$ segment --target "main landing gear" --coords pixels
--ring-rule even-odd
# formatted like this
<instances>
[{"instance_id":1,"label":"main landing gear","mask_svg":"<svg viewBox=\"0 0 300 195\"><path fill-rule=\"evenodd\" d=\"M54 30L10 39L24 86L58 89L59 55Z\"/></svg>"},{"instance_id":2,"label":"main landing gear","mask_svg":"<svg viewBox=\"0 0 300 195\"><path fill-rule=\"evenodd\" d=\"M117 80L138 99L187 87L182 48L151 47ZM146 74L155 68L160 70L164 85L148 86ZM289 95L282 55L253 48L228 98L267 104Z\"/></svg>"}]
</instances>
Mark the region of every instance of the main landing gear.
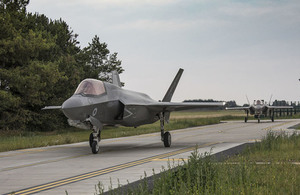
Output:
<instances>
[{"instance_id":1,"label":"main landing gear","mask_svg":"<svg viewBox=\"0 0 300 195\"><path fill-rule=\"evenodd\" d=\"M247 115L245 118L245 123L247 123L248 119L248 114L249 114L248 110L246 111Z\"/></svg>"},{"instance_id":2,"label":"main landing gear","mask_svg":"<svg viewBox=\"0 0 300 195\"><path fill-rule=\"evenodd\" d=\"M160 118L159 116L160 120L161 135L161 139L163 142L165 147L170 147L171 145L171 134L169 132L165 132L164 129L164 117L163 113L160 113Z\"/></svg>"},{"instance_id":3,"label":"main landing gear","mask_svg":"<svg viewBox=\"0 0 300 195\"><path fill-rule=\"evenodd\" d=\"M274 110L270 112L272 113L270 114L271 116L271 121L274 122Z\"/></svg>"},{"instance_id":4,"label":"main landing gear","mask_svg":"<svg viewBox=\"0 0 300 195\"><path fill-rule=\"evenodd\" d=\"M89 140L89 144L91 148L93 154L97 154L99 150L99 143L101 139L101 129L95 126L93 126L93 131L90 135Z\"/></svg>"}]
</instances>

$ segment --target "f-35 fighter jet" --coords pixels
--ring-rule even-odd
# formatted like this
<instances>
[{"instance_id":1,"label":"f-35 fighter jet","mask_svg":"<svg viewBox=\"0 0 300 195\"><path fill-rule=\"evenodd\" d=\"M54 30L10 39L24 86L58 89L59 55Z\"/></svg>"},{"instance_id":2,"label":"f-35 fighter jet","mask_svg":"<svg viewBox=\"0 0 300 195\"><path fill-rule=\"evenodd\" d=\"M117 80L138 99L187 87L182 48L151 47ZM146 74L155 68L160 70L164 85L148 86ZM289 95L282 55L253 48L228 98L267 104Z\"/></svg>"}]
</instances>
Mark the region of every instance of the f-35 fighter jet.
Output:
<instances>
[{"instance_id":1,"label":"f-35 fighter jet","mask_svg":"<svg viewBox=\"0 0 300 195\"><path fill-rule=\"evenodd\" d=\"M251 105L244 107L230 107L225 109L228 110L245 110L246 114L245 120L245 124L248 120L248 116L249 114L254 115L254 119L255 117L258 121L259 124L262 117L266 117L268 116L270 117L272 122L274 122L274 111L277 109L291 109L294 107L292 106L273 106L269 105L263 100L254 100L254 103ZM249 101L248 102L249 104Z\"/></svg>"},{"instance_id":2,"label":"f-35 fighter jet","mask_svg":"<svg viewBox=\"0 0 300 195\"><path fill-rule=\"evenodd\" d=\"M152 99L146 94L122 89L118 73L115 71L112 72L112 83L105 82L94 79L85 79L79 84L74 94L60 106L48 106L42 109L61 109L68 120L69 125L85 129L92 129L89 139L89 143L93 153L96 154L99 150L100 135L104 125L119 125L137 127L141 125L153 123L160 120L161 139L163 142L165 147L170 147L171 143L171 137L170 133L164 131L164 122L169 122L170 112L195 108L206 108L223 106L225 102L197 103L174 103L170 102L181 76L184 70L180 68L177 74L167 92L162 100L158 102Z\"/></svg>"}]
</instances>

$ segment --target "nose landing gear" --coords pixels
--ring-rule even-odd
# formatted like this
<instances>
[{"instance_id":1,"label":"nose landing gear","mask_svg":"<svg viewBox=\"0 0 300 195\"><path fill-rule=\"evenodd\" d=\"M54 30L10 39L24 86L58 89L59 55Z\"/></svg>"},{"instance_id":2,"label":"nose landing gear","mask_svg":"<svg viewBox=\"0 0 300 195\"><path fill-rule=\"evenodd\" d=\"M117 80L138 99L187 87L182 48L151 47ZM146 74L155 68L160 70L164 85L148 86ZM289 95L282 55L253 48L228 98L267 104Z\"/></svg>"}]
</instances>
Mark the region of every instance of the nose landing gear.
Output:
<instances>
[{"instance_id":1,"label":"nose landing gear","mask_svg":"<svg viewBox=\"0 0 300 195\"><path fill-rule=\"evenodd\" d=\"M97 126L93 126L93 131L90 135L89 139L89 143L92 150L93 155L94 154L97 154L99 150L99 143L101 139L101 129L96 127Z\"/></svg>"}]
</instances>

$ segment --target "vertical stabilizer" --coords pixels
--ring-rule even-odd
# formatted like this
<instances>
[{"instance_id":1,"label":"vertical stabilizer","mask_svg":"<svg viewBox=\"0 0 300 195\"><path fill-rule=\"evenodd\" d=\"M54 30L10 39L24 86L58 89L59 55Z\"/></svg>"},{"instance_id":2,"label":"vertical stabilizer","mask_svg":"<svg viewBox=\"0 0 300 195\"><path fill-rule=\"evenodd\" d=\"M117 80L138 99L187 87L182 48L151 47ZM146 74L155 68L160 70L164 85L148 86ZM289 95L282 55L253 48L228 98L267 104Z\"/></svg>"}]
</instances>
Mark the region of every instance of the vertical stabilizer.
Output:
<instances>
[{"instance_id":1,"label":"vertical stabilizer","mask_svg":"<svg viewBox=\"0 0 300 195\"><path fill-rule=\"evenodd\" d=\"M183 69L180 68L178 72L170 86L162 101L163 102L170 102L174 93L175 90L177 86L181 76L183 72ZM170 113L171 112L164 112L164 120L168 123L169 123Z\"/></svg>"},{"instance_id":2,"label":"vertical stabilizer","mask_svg":"<svg viewBox=\"0 0 300 195\"><path fill-rule=\"evenodd\" d=\"M177 86L181 76L183 72L183 69L180 68L178 72L170 86L162 101L163 102L170 102L174 93L175 90Z\"/></svg>"},{"instance_id":3,"label":"vertical stabilizer","mask_svg":"<svg viewBox=\"0 0 300 195\"><path fill-rule=\"evenodd\" d=\"M269 101L269 106L271 106L271 102L273 94L272 96L272 93Z\"/></svg>"},{"instance_id":4,"label":"vertical stabilizer","mask_svg":"<svg viewBox=\"0 0 300 195\"><path fill-rule=\"evenodd\" d=\"M246 94L246 98L249 105L250 107L250 102L247 95Z\"/></svg>"},{"instance_id":5,"label":"vertical stabilizer","mask_svg":"<svg viewBox=\"0 0 300 195\"><path fill-rule=\"evenodd\" d=\"M112 84L116 85L117 86L122 87L119 76L118 72L115 70L113 71L112 72Z\"/></svg>"}]
</instances>

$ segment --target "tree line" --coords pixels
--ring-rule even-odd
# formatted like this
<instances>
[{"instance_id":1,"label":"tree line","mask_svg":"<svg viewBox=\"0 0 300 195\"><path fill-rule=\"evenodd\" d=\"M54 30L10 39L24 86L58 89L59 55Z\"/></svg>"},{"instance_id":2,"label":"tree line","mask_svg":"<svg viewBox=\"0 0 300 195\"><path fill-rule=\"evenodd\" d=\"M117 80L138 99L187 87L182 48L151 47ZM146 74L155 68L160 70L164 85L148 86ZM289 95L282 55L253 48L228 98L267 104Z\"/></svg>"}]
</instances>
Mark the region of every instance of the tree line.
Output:
<instances>
[{"instance_id":1,"label":"tree line","mask_svg":"<svg viewBox=\"0 0 300 195\"><path fill-rule=\"evenodd\" d=\"M106 42L100 42L100 38L96 35L88 45L87 47L81 48L77 39L78 35L74 33L66 22L61 19L57 20L53 20L42 14L32 13L27 12L26 7L29 3L29 0L1 0L0 3L0 109L0 130L31 130L47 131L67 126L66 119L60 111L41 111L41 108L47 105L61 105L63 101L72 95L80 81L86 78L93 78L108 81L111 70L117 70L119 74L124 71L118 58L116 53L111 53L108 48Z\"/></svg>"}]
</instances>

